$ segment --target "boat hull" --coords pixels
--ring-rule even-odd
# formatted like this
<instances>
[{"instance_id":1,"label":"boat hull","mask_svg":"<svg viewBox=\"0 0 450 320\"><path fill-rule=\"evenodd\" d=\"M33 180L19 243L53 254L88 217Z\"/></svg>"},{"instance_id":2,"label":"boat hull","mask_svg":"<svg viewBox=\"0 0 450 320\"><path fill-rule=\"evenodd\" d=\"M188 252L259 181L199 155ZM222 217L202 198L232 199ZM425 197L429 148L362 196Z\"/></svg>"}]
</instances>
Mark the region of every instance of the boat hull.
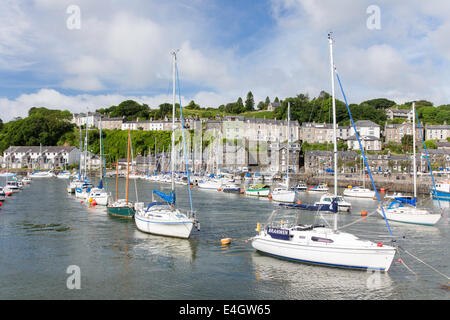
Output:
<instances>
[{"instance_id":1,"label":"boat hull","mask_svg":"<svg viewBox=\"0 0 450 320\"><path fill-rule=\"evenodd\" d=\"M366 249L343 247L334 247L306 245L302 245L289 241L273 239L268 236L258 236L253 239L252 244L253 248L263 253L271 255L279 258L291 260L304 263L333 267L363 270L369 269L383 271L387 272L389 269L395 254L395 248L390 247L370 248Z\"/></svg>"},{"instance_id":2,"label":"boat hull","mask_svg":"<svg viewBox=\"0 0 450 320\"><path fill-rule=\"evenodd\" d=\"M189 237L193 227L193 220L183 220L177 221L161 219L149 219L137 214L134 217L136 226L140 231L151 234L172 237L187 239Z\"/></svg>"},{"instance_id":3,"label":"boat hull","mask_svg":"<svg viewBox=\"0 0 450 320\"><path fill-rule=\"evenodd\" d=\"M394 209L384 209L385 214L387 219L391 221L399 222L403 223L412 224L432 226L436 224L441 218L441 214L419 213L412 213L407 210L403 210L399 208ZM381 209L377 209L377 212L384 218L383 213ZM419 208L417 212L422 212Z\"/></svg>"},{"instance_id":4,"label":"boat hull","mask_svg":"<svg viewBox=\"0 0 450 320\"><path fill-rule=\"evenodd\" d=\"M294 203L295 201L296 195L295 191L284 191L280 192L272 193L272 200L277 202L290 203Z\"/></svg>"},{"instance_id":5,"label":"boat hull","mask_svg":"<svg viewBox=\"0 0 450 320\"><path fill-rule=\"evenodd\" d=\"M433 199L437 200L441 200L450 201L450 193L442 191L436 191L436 193L433 189L431 193Z\"/></svg>"},{"instance_id":6,"label":"boat hull","mask_svg":"<svg viewBox=\"0 0 450 320\"><path fill-rule=\"evenodd\" d=\"M249 189L245 191L245 194L248 196L267 197L268 197L270 193L270 189Z\"/></svg>"},{"instance_id":7,"label":"boat hull","mask_svg":"<svg viewBox=\"0 0 450 320\"><path fill-rule=\"evenodd\" d=\"M374 191L368 190L358 190L346 189L345 191L344 189L343 195L347 197L364 198L368 198L373 199L376 195Z\"/></svg>"},{"instance_id":8,"label":"boat hull","mask_svg":"<svg viewBox=\"0 0 450 320\"><path fill-rule=\"evenodd\" d=\"M135 212L134 208L128 206L118 207L114 207L108 206L107 209L108 214L115 216L125 217L127 218L131 218L134 216Z\"/></svg>"}]
</instances>

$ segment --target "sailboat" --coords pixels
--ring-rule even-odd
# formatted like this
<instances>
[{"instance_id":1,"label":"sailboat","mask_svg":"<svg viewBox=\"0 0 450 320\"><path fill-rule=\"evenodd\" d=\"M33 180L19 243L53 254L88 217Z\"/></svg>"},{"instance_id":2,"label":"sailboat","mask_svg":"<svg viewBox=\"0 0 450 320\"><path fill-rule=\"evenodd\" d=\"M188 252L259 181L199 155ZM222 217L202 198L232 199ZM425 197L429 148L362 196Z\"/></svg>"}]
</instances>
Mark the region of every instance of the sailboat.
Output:
<instances>
[{"instance_id":1,"label":"sailboat","mask_svg":"<svg viewBox=\"0 0 450 320\"><path fill-rule=\"evenodd\" d=\"M383 271L388 271L390 267L396 251L393 247L360 239L353 234L342 232L337 229L337 213L334 214L334 224L333 228L318 224L306 225L295 223L289 223L285 221L276 222L272 220L275 210L267 225L262 227L258 223L257 230L258 234L251 239L253 248L261 252L277 257L301 262L327 266L365 270L369 269ZM336 131L336 115L334 81L334 69L332 49L333 42L330 33L328 37L330 50L333 108L333 116L334 128ZM334 135L335 150L334 154L335 174L337 170L336 133ZM337 180L335 175L335 198L337 195ZM336 207L336 198L333 203Z\"/></svg>"},{"instance_id":2,"label":"sailboat","mask_svg":"<svg viewBox=\"0 0 450 320\"><path fill-rule=\"evenodd\" d=\"M175 207L176 202L175 189L175 104L176 86L177 64L176 51L172 52L173 60L173 97L172 130L171 165L171 191L169 195L157 190L153 190L153 195L159 196L162 201L153 201L145 208L137 210L134 217L136 226L142 232L164 236L183 238L188 239L194 226L199 227L193 207L192 203L188 162L186 158L186 170L188 181L187 187L190 200L191 210L189 213L184 213ZM182 129L184 145L184 153L186 157L186 145L185 141L183 116L180 95L180 118L182 122Z\"/></svg>"},{"instance_id":3,"label":"sailboat","mask_svg":"<svg viewBox=\"0 0 450 320\"><path fill-rule=\"evenodd\" d=\"M104 163L103 150L102 127L102 122L100 118L100 180L99 184L96 188L92 188L90 192L87 197L90 203L94 203L98 205L106 206L108 203L109 199L109 195L107 191L103 188L103 173ZM106 182L106 177L105 180Z\"/></svg>"},{"instance_id":4,"label":"sailboat","mask_svg":"<svg viewBox=\"0 0 450 320\"><path fill-rule=\"evenodd\" d=\"M412 103L413 117L413 170L414 174L413 178L414 192L414 196L413 200L400 197L396 197L385 211L386 217L389 220L403 223L425 225L434 226L440 219L442 214L436 213L430 213L426 208L417 208L417 177L416 154L416 147L415 102ZM377 208L377 212L382 215L381 208Z\"/></svg>"},{"instance_id":5,"label":"sailboat","mask_svg":"<svg viewBox=\"0 0 450 320\"><path fill-rule=\"evenodd\" d=\"M296 192L289 189L290 184L289 173L289 163L291 143L290 120L290 102L288 102L287 118L288 126L288 138L287 159L286 180L286 184L285 188L275 188L272 192L272 199L273 201L289 203L294 203L296 196Z\"/></svg>"},{"instance_id":6,"label":"sailboat","mask_svg":"<svg viewBox=\"0 0 450 320\"><path fill-rule=\"evenodd\" d=\"M126 192L126 199L117 199L117 195L115 202L107 205L107 210L108 214L121 217L132 218L135 213L135 205L129 201L128 197L129 185L129 158L130 154L131 134L130 128L129 127L128 134L127 160L127 169ZM117 178L116 180L116 189L117 187Z\"/></svg>"}]
</instances>

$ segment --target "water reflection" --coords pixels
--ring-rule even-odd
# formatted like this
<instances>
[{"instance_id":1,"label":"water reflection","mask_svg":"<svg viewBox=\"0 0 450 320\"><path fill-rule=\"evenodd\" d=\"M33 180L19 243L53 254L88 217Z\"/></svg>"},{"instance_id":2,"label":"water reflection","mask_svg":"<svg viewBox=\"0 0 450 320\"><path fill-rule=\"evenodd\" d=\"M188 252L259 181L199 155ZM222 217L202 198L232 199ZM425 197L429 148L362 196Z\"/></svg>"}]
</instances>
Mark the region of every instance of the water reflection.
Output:
<instances>
[{"instance_id":1,"label":"water reflection","mask_svg":"<svg viewBox=\"0 0 450 320\"><path fill-rule=\"evenodd\" d=\"M375 272L371 270L367 271L357 271L326 267L305 264L283 260L268 256L256 251L252 256L255 278L257 282L268 282L273 285L276 284L283 288L288 299L386 299L393 294L393 283L388 273Z\"/></svg>"},{"instance_id":2,"label":"water reflection","mask_svg":"<svg viewBox=\"0 0 450 320\"><path fill-rule=\"evenodd\" d=\"M180 259L191 264L195 261L197 253L197 246L194 239L182 239L158 236L144 233L136 229L133 234L134 238L139 241L133 247L134 255L137 257L141 257L155 259L160 262L166 260L178 260Z\"/></svg>"}]
</instances>

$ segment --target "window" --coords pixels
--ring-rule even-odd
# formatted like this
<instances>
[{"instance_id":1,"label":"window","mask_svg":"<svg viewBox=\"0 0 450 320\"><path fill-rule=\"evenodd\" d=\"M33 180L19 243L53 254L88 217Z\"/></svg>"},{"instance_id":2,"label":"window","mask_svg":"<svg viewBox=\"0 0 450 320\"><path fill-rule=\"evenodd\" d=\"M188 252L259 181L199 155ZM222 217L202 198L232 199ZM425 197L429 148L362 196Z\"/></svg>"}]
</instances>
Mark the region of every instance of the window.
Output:
<instances>
[{"instance_id":1,"label":"window","mask_svg":"<svg viewBox=\"0 0 450 320\"><path fill-rule=\"evenodd\" d=\"M334 241L330 239L326 238L316 237L312 236L314 237L311 237L312 242L313 241L325 243L333 243Z\"/></svg>"}]
</instances>

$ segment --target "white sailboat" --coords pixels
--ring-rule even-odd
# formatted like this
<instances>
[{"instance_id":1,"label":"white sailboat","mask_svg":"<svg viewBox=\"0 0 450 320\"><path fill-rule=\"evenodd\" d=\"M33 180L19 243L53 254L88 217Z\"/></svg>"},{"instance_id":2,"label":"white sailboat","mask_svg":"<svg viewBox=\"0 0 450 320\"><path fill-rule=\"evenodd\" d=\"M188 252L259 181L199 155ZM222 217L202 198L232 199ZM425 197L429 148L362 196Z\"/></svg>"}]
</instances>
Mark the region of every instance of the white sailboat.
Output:
<instances>
[{"instance_id":1,"label":"white sailboat","mask_svg":"<svg viewBox=\"0 0 450 320\"><path fill-rule=\"evenodd\" d=\"M414 196L413 200L396 197L385 211L386 219L393 221L411 224L427 225L432 226L436 224L441 219L441 214L437 213L430 213L426 208L417 208L416 201L417 203L417 177L416 154L416 147L415 102L412 103L413 119L413 170L414 174L413 178L414 190ZM377 212L383 216L381 208L377 208Z\"/></svg>"},{"instance_id":2,"label":"white sailboat","mask_svg":"<svg viewBox=\"0 0 450 320\"><path fill-rule=\"evenodd\" d=\"M312 225L290 224L282 221L278 223L269 220L269 224L262 228L258 226L258 234L252 238L252 246L257 250L273 256L296 261L327 266L365 270L370 269L384 271L388 271L390 267L395 254L395 248L360 239L352 234L339 231L337 227L337 213L335 213L333 229L322 225ZM335 196L337 196L337 162L336 139L336 113L334 87L334 70L331 35L329 35L332 86L333 106L334 138L335 150L334 154L335 176Z\"/></svg>"},{"instance_id":3,"label":"white sailboat","mask_svg":"<svg viewBox=\"0 0 450 320\"><path fill-rule=\"evenodd\" d=\"M193 211L191 198L191 212L185 214L175 207L175 119L175 106L176 84L176 75L177 69L176 52L172 52L173 60L173 98L172 131L171 166L171 193L168 195L154 189L153 193L158 195L164 201L160 202L152 202L145 208L141 208L137 210L134 216L136 227L141 231L152 234L189 239L193 227L196 226L199 230L199 226L196 219L196 215ZM188 161L186 161L186 171L188 175L188 183L187 187L190 196L190 187ZM184 125L182 121L183 138L184 142ZM181 120L182 118L181 100L180 102ZM186 155L186 150L183 151Z\"/></svg>"},{"instance_id":4,"label":"white sailboat","mask_svg":"<svg viewBox=\"0 0 450 320\"><path fill-rule=\"evenodd\" d=\"M277 202L294 203L296 196L296 191L289 189L290 184L289 171L289 163L291 142L290 121L290 102L288 102L287 118L288 126L288 139L287 158L286 181L286 186L283 188L276 188L272 191L271 196L272 194L272 200Z\"/></svg>"},{"instance_id":5,"label":"white sailboat","mask_svg":"<svg viewBox=\"0 0 450 320\"><path fill-rule=\"evenodd\" d=\"M99 185L95 188L92 188L87 197L90 203L93 203L104 206L107 206L110 196L108 192L103 187L103 170L104 166L103 159L103 151L102 128L102 121L100 118L100 138L99 136L100 142L100 181Z\"/></svg>"}]
</instances>

